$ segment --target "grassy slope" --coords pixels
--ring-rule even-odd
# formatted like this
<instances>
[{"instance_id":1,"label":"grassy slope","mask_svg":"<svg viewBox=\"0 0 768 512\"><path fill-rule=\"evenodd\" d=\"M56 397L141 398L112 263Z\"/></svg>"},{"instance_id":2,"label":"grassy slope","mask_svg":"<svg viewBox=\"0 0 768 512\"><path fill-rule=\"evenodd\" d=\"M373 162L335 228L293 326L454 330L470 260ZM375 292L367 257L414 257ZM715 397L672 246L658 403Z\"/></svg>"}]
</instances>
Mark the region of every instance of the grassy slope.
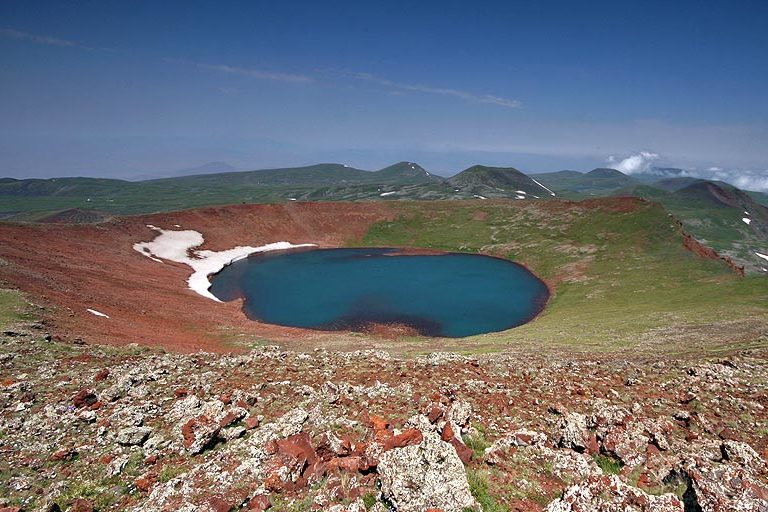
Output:
<instances>
[{"instance_id":1,"label":"grassy slope","mask_svg":"<svg viewBox=\"0 0 768 512\"><path fill-rule=\"evenodd\" d=\"M12 330L14 325L20 322L32 321L34 316L30 311L31 308L19 291L15 290L0 288L0 331Z\"/></svg>"},{"instance_id":2,"label":"grassy slope","mask_svg":"<svg viewBox=\"0 0 768 512\"><path fill-rule=\"evenodd\" d=\"M524 262L537 274L550 281L564 277L545 312L532 323L509 331L477 337L476 341L483 345L538 345L542 343L581 349L610 350L620 348L681 351L696 351L701 348L697 344L665 347L654 345L653 329L676 328L685 325L703 325L731 320L768 319L765 307L768 291L763 278L738 278L720 262L701 259L681 247L681 238L664 209L658 205L646 203L635 213L612 213L604 211L556 211L542 204L480 204L434 203L427 205L410 206L397 221L376 224L365 237L364 244L430 247L450 251L485 252Z\"/></svg>"}]
</instances>

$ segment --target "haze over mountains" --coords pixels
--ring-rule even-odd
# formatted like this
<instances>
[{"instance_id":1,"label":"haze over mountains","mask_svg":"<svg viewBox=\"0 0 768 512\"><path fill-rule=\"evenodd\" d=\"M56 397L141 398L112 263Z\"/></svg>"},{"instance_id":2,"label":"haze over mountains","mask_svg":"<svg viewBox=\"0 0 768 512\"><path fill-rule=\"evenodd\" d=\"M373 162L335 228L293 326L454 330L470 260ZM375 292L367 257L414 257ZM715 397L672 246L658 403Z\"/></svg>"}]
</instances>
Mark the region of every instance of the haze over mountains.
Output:
<instances>
[{"instance_id":1,"label":"haze over mountains","mask_svg":"<svg viewBox=\"0 0 768 512\"><path fill-rule=\"evenodd\" d=\"M420 200L510 199L514 200L581 199L606 196L635 196L662 203L699 240L754 272L768 272L768 259L761 257L768 254L768 194L746 192L724 182L687 177L682 169L666 168L628 175L611 168L598 168L585 173L569 170L528 175L514 168L474 165L448 178L435 175L414 162L399 162L373 172L335 163L324 163L302 167L233 172L226 163L216 162L183 171L187 175L134 182L102 178L0 179L0 218L11 220L42 220L60 222L95 222L114 214L137 214L234 203L266 203L300 201Z\"/></svg>"}]
</instances>

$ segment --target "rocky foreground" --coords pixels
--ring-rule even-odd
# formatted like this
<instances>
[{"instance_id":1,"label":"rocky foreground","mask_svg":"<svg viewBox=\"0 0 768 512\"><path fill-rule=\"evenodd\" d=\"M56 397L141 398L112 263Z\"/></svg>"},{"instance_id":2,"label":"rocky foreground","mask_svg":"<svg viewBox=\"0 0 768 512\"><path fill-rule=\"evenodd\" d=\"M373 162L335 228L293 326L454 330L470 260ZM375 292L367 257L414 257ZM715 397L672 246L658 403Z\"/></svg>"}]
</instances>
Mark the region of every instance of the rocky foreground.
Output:
<instances>
[{"instance_id":1,"label":"rocky foreground","mask_svg":"<svg viewBox=\"0 0 768 512\"><path fill-rule=\"evenodd\" d=\"M583 358L498 354L470 357L441 353L405 360L375 351L297 353L266 346L242 354L168 354L149 349L65 344L51 340L39 325L0 334L0 511L45 510L227 511L231 510L462 511L768 511L768 362L760 351L700 360L631 361L614 356Z\"/></svg>"}]
</instances>

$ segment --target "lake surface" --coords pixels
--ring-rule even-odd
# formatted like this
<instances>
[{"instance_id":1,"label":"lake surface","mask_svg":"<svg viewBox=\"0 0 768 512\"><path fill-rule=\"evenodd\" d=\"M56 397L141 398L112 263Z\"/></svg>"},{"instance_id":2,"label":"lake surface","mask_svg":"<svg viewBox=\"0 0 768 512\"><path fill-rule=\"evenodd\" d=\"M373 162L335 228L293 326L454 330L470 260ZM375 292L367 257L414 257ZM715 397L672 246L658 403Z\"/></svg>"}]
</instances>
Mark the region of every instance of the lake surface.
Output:
<instances>
[{"instance_id":1,"label":"lake surface","mask_svg":"<svg viewBox=\"0 0 768 512\"><path fill-rule=\"evenodd\" d=\"M428 336L460 337L508 329L529 322L544 308L549 296L547 286L524 267L506 260L486 256L454 253L436 254L400 254L397 248L355 248L351 249L318 249L258 254L232 263L213 278L210 292L223 301L244 298L245 313L249 318L272 324L323 330L363 330L371 324L405 324Z\"/></svg>"}]
</instances>

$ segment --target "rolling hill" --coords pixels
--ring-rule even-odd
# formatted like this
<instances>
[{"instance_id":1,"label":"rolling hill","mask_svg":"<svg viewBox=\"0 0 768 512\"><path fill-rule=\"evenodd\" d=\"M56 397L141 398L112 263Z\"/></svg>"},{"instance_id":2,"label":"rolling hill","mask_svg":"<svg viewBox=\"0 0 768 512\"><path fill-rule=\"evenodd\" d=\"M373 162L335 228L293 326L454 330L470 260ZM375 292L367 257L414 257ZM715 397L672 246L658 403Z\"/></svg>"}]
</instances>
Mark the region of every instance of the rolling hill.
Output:
<instances>
[{"instance_id":1,"label":"rolling hill","mask_svg":"<svg viewBox=\"0 0 768 512\"><path fill-rule=\"evenodd\" d=\"M532 197L538 199L556 195L552 191L532 178L514 168L489 167L480 165L475 165L448 179L448 183L460 190L467 191L483 197L514 197L518 199L524 199Z\"/></svg>"}]
</instances>

